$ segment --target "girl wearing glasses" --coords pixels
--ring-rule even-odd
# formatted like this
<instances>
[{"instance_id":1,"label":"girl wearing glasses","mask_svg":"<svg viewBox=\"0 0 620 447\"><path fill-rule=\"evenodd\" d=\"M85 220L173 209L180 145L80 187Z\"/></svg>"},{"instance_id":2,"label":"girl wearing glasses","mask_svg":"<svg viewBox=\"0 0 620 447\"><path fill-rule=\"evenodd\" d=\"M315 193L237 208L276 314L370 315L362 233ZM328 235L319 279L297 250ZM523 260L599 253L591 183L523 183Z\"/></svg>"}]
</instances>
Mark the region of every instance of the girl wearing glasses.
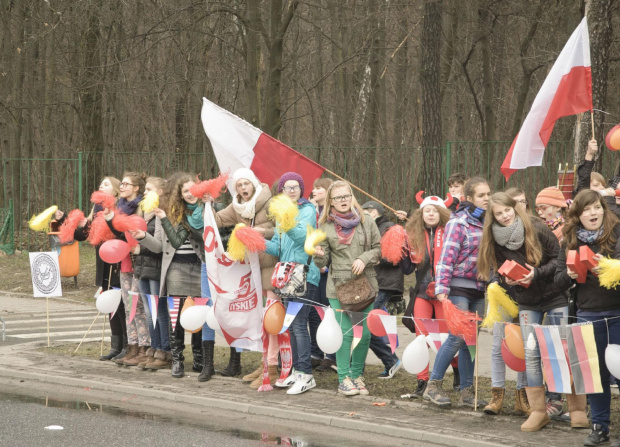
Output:
<instances>
[{"instance_id":1,"label":"girl wearing glasses","mask_svg":"<svg viewBox=\"0 0 620 447\"><path fill-rule=\"evenodd\" d=\"M565 198L561 191L555 187L549 187L542 190L536 197L536 211L539 216L548 226L561 244L563 239L562 229L564 225L565 216L568 206Z\"/></svg>"},{"instance_id":2,"label":"girl wearing glasses","mask_svg":"<svg viewBox=\"0 0 620 447\"><path fill-rule=\"evenodd\" d=\"M327 203L319 221L321 229L325 231L327 236L326 240L316 247L314 258L316 266L320 268L325 267L331 255L331 266L328 273L328 280L326 292L331 307L337 310L343 309L336 295L336 287L361 275L366 276L374 292L379 292L374 265L380 261L380 233L373 219L366 217L353 195L351 187L346 181L336 181L327 190ZM336 318L343 331L343 342L336 354L339 383L338 393L348 396L369 394L362 375L369 347L370 335L366 322L363 323L363 334L361 340L351 354L351 348L353 337L352 326L349 316L344 312L336 312ZM365 318L373 307L372 302L363 311Z\"/></svg>"}]
</instances>

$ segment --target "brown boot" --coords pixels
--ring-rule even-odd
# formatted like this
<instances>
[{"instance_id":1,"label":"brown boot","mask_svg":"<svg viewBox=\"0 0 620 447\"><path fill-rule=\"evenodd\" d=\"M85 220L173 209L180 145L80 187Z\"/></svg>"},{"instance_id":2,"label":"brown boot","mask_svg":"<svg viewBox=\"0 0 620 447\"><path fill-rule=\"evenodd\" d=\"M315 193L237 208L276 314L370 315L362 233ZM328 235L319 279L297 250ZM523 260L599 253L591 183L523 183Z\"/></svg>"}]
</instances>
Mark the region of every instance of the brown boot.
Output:
<instances>
[{"instance_id":1,"label":"brown boot","mask_svg":"<svg viewBox=\"0 0 620 447\"><path fill-rule=\"evenodd\" d=\"M578 429L586 429L590 427L590 424L587 415L587 400L586 395L575 395L574 385L572 389L572 394L567 394L566 396L571 422L571 428Z\"/></svg>"},{"instance_id":2,"label":"brown boot","mask_svg":"<svg viewBox=\"0 0 620 447\"><path fill-rule=\"evenodd\" d=\"M155 351L153 348L149 347L146 352L146 360L141 362L137 365L139 369L140 369L144 370L147 363L152 361L154 356Z\"/></svg>"},{"instance_id":3,"label":"brown boot","mask_svg":"<svg viewBox=\"0 0 620 447\"><path fill-rule=\"evenodd\" d=\"M134 357L130 359L125 358L124 363L125 366L136 366L139 364L148 360L146 353L148 349L146 346L140 346L138 350L138 354Z\"/></svg>"},{"instance_id":4,"label":"brown boot","mask_svg":"<svg viewBox=\"0 0 620 447\"><path fill-rule=\"evenodd\" d=\"M138 345L128 345L127 352L125 356L121 359L114 361L119 365L125 365L125 361L130 360L131 360L137 356L139 348Z\"/></svg>"},{"instance_id":5,"label":"brown boot","mask_svg":"<svg viewBox=\"0 0 620 447\"><path fill-rule=\"evenodd\" d=\"M244 376L243 375L242 381L245 382L252 382L258 378L258 377L262 377L263 371L263 364L261 363L259 367L254 371Z\"/></svg>"},{"instance_id":6,"label":"brown boot","mask_svg":"<svg viewBox=\"0 0 620 447\"><path fill-rule=\"evenodd\" d=\"M268 365L268 372L271 386L274 386L275 382L279 377L277 369L277 365ZM258 389L263 383L263 379L262 370L261 368L261 373L250 385L250 389Z\"/></svg>"},{"instance_id":7,"label":"brown boot","mask_svg":"<svg viewBox=\"0 0 620 447\"><path fill-rule=\"evenodd\" d=\"M147 363L146 368L152 370L167 369L171 368L172 362L172 356L170 351L157 350L154 355L152 362Z\"/></svg>"},{"instance_id":8,"label":"brown boot","mask_svg":"<svg viewBox=\"0 0 620 447\"><path fill-rule=\"evenodd\" d=\"M525 389L525 388L519 389L521 390L516 390L515 395L515 401L514 410L517 412L523 412L527 416L531 415L531 410Z\"/></svg>"},{"instance_id":9,"label":"brown boot","mask_svg":"<svg viewBox=\"0 0 620 447\"><path fill-rule=\"evenodd\" d=\"M539 387L526 387L527 398L532 410L530 415L526 421L521 426L521 431L528 432L533 432L538 431L550 422L550 419L546 411L545 386L541 386Z\"/></svg>"},{"instance_id":10,"label":"brown boot","mask_svg":"<svg viewBox=\"0 0 620 447\"><path fill-rule=\"evenodd\" d=\"M505 388L493 387L491 391L492 391L492 399L490 402L483 410L485 414L494 415L498 415L502 409L504 396L505 396Z\"/></svg>"}]
</instances>

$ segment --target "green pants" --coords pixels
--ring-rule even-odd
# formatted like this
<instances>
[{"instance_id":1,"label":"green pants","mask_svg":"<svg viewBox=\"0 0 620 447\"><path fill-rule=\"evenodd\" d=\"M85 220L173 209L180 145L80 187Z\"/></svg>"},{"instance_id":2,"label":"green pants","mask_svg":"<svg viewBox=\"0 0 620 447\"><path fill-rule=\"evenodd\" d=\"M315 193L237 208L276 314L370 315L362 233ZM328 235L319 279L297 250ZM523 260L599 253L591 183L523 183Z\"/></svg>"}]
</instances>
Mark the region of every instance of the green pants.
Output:
<instances>
[{"instance_id":1,"label":"green pants","mask_svg":"<svg viewBox=\"0 0 620 447\"><path fill-rule=\"evenodd\" d=\"M341 384L346 377L356 379L362 375L369 348L370 340L370 333L365 319L363 325L363 334L361 340L351 354L351 350L353 339L353 333L351 320L346 312L341 312L335 311L336 319L342 329L343 335L343 342L336 354L339 381ZM334 310L342 309L340 302L336 299L329 298L330 305ZM373 303L363 310L365 318L373 307Z\"/></svg>"}]
</instances>

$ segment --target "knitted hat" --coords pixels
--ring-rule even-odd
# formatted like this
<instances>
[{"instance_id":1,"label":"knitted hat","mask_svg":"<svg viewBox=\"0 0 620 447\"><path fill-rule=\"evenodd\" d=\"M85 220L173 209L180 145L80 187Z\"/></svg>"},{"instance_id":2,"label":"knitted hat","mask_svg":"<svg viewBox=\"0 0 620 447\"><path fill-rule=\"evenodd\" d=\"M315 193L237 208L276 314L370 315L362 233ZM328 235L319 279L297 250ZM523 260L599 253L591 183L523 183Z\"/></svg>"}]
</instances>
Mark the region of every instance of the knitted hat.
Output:
<instances>
[{"instance_id":1,"label":"knitted hat","mask_svg":"<svg viewBox=\"0 0 620 447\"><path fill-rule=\"evenodd\" d=\"M294 172L285 172L281 177L278 183L278 193L282 193L285 183L290 180L297 181L300 187L301 192L300 197L304 197L304 182L302 177L298 174Z\"/></svg>"},{"instance_id":2,"label":"knitted hat","mask_svg":"<svg viewBox=\"0 0 620 447\"><path fill-rule=\"evenodd\" d=\"M542 190L537 196L535 201L536 205L549 205L556 206L562 208L566 208L567 206L566 200L562 192L556 187L549 187Z\"/></svg>"},{"instance_id":3,"label":"knitted hat","mask_svg":"<svg viewBox=\"0 0 620 447\"><path fill-rule=\"evenodd\" d=\"M247 179L253 184L255 192L261 184L256 176L253 171L247 168L240 168L233 172L232 181L232 190L234 191L236 187L237 182L241 179Z\"/></svg>"},{"instance_id":4,"label":"knitted hat","mask_svg":"<svg viewBox=\"0 0 620 447\"><path fill-rule=\"evenodd\" d=\"M439 197L435 196L427 196L420 204L420 209L421 209L428 205L433 205L442 208L447 208L445 203L444 200Z\"/></svg>"},{"instance_id":5,"label":"knitted hat","mask_svg":"<svg viewBox=\"0 0 620 447\"><path fill-rule=\"evenodd\" d=\"M380 216L384 215L385 211L385 208L379 203L375 201L368 201L362 205L362 209L374 209L378 212Z\"/></svg>"}]
</instances>

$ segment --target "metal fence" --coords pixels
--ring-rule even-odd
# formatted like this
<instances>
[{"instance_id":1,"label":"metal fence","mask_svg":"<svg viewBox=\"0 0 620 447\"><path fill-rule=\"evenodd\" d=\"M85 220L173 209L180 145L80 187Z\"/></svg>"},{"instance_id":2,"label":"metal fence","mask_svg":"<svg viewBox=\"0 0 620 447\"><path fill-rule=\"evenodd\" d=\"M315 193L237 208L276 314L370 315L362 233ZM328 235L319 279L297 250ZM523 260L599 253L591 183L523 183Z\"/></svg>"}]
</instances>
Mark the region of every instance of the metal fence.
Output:
<instances>
[{"instance_id":1,"label":"metal fence","mask_svg":"<svg viewBox=\"0 0 620 447\"><path fill-rule=\"evenodd\" d=\"M9 200L7 208L0 208L0 250L7 254L13 254L15 249L14 227L13 214L13 205L12 200Z\"/></svg>"}]
</instances>

